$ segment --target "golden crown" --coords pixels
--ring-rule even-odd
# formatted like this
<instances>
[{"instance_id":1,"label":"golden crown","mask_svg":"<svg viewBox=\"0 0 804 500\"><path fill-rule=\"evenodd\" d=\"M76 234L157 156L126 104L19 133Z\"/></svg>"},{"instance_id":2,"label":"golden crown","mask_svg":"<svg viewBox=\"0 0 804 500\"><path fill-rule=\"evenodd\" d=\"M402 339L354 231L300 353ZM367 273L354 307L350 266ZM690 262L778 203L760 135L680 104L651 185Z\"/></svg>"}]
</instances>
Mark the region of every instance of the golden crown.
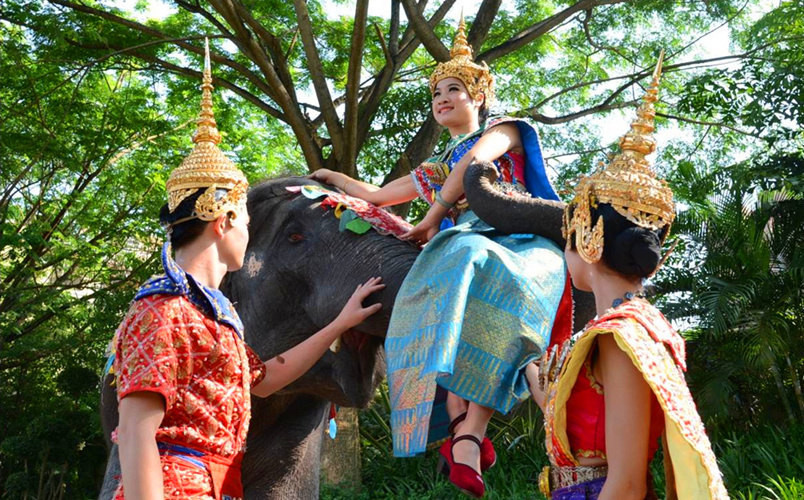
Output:
<instances>
[{"instance_id":1,"label":"golden crown","mask_svg":"<svg viewBox=\"0 0 804 500\"><path fill-rule=\"evenodd\" d=\"M637 119L632 122L630 130L619 141L620 153L613 157L608 166L601 164L600 168L590 176L581 178L577 184L574 199L566 206L563 231L569 247L574 232L576 247L580 255L586 262L593 263L599 261L603 252L603 222L601 217L592 228L591 209L601 203L608 203L621 215L637 226L654 230L667 228L662 238L662 244L675 217L672 191L663 180L657 178L645 156L655 151L656 145L653 137L655 113L654 104L658 99L658 88L664 54L663 50L653 74L652 81L637 111Z\"/></svg>"},{"instance_id":2,"label":"golden crown","mask_svg":"<svg viewBox=\"0 0 804 500\"><path fill-rule=\"evenodd\" d=\"M460 79L464 84L469 94L474 100L480 92L485 96L487 108L494 99L493 78L486 63L478 64L473 61L473 52L467 41L465 33L465 21L461 12L458 30L450 54L452 59L438 64L430 77L429 82L431 93L434 92L437 83L445 78L452 77Z\"/></svg>"},{"instance_id":3,"label":"golden crown","mask_svg":"<svg viewBox=\"0 0 804 500\"><path fill-rule=\"evenodd\" d=\"M203 72L201 110L197 121L197 127L192 138L195 145L192 151L171 174L166 184L168 195L168 205L170 212L174 211L184 199L201 189L206 190L196 201L192 218L198 218L205 221L210 221L232 211L237 216L243 207L248 184L245 176L230 159L226 157L218 147L221 139L214 116L212 106L212 83L208 39L205 49L205 63ZM216 190L227 190L226 194L222 197L216 195Z\"/></svg>"}]
</instances>

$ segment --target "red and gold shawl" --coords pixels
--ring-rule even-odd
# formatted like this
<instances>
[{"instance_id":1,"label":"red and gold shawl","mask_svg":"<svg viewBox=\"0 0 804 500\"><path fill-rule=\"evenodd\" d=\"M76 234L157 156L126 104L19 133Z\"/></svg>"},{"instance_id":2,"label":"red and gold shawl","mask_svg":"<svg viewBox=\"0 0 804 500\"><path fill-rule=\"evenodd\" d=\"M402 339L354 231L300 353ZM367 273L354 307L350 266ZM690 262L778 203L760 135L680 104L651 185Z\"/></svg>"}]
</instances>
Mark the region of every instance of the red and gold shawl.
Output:
<instances>
[{"instance_id":1,"label":"red and gold shawl","mask_svg":"<svg viewBox=\"0 0 804 500\"><path fill-rule=\"evenodd\" d=\"M667 446L665 452L670 458L675 477L675 486L679 499L723 499L728 498L710 443L683 374L686 369L684 341L661 313L647 301L636 299L608 311L600 318L591 322L584 330L568 342L565 355L561 356L562 349L558 349L559 366L558 375L548 386L545 420L547 451L553 465L564 466L578 465L577 459L572 455L566 430L567 416L567 403L578 375L599 334L612 334L617 344L629 357L642 374L655 395L664 413Z\"/></svg>"}]
</instances>

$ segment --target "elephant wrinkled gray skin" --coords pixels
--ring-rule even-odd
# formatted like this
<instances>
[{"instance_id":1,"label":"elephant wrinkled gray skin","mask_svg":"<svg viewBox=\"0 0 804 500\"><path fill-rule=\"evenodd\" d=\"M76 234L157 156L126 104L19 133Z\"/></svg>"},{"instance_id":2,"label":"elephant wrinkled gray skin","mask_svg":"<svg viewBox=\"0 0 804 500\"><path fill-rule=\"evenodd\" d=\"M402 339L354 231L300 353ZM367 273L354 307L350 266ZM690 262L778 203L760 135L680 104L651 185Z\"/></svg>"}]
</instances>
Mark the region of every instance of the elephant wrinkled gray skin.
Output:
<instances>
[{"instance_id":1,"label":"elephant wrinkled gray skin","mask_svg":"<svg viewBox=\"0 0 804 500\"><path fill-rule=\"evenodd\" d=\"M566 243L561 230L565 203L561 202L521 196L510 197L491 187L498 175L496 168L491 162L480 162L471 164L464 174L464 188L466 197L476 215L482 220L502 233L528 233L541 235L555 242L561 249L565 248ZM574 306L573 331L580 331L595 314L594 297L592 293L582 291L572 288Z\"/></svg>"},{"instance_id":2,"label":"elephant wrinkled gray skin","mask_svg":"<svg viewBox=\"0 0 804 500\"><path fill-rule=\"evenodd\" d=\"M381 301L382 310L345 335L339 353L329 352L306 374L285 389L265 399L254 397L251 424L243 466L243 481L246 498L317 498L319 489L320 448L323 424L331 401L341 406L366 407L384 374L384 361L381 347L397 292L419 251L407 242L372 231L362 235L338 231L339 222L329 210L320 209L319 202L287 191L286 187L317 183L304 177L268 180L249 191L248 208L251 218L249 244L243 269L228 276L221 289L234 303L244 323L247 341L262 359L269 359L297 344L325 325L336 316L356 286L372 276L382 276L386 288L366 302ZM101 399L103 426L107 436L117 424L117 406L113 387L105 379ZM101 498L111 498L119 468L116 451L113 446ZM592 316L588 312L576 311L576 324L582 325ZM547 232L560 232L560 215L557 228L550 227Z\"/></svg>"}]
</instances>

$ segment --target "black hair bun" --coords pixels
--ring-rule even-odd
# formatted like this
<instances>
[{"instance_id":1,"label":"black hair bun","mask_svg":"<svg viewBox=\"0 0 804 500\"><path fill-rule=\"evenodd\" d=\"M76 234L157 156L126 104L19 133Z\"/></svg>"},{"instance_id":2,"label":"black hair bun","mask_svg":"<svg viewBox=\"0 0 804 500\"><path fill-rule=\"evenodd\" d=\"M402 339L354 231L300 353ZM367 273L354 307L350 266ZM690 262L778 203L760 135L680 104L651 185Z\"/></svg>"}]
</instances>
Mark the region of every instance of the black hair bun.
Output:
<instances>
[{"instance_id":1,"label":"black hair bun","mask_svg":"<svg viewBox=\"0 0 804 500\"><path fill-rule=\"evenodd\" d=\"M661 245L656 231L636 226L632 226L618 233L612 241L607 242L604 253L607 262L612 269L627 275L639 276L643 278L651 275L658 267L661 257Z\"/></svg>"}]
</instances>

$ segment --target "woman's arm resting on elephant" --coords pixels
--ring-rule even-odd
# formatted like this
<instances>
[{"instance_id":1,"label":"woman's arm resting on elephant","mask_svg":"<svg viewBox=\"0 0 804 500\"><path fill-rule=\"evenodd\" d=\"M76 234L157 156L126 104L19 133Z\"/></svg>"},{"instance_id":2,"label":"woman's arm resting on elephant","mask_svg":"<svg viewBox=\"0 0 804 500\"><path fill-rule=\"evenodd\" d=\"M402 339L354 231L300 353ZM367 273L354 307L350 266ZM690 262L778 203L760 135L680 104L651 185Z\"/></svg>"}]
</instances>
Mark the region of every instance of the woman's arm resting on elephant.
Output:
<instances>
[{"instance_id":1,"label":"woman's arm resting on elephant","mask_svg":"<svg viewBox=\"0 0 804 500\"><path fill-rule=\"evenodd\" d=\"M394 205L407 202L417 197L417 193L412 179L407 175L392 181L381 187L353 179L345 174L325 169L320 169L310 174L311 178L336 186L347 194L362 199L380 207Z\"/></svg>"},{"instance_id":2,"label":"woman's arm resting on elephant","mask_svg":"<svg viewBox=\"0 0 804 500\"><path fill-rule=\"evenodd\" d=\"M646 480L648 463L647 459L649 440L651 389L626 353L620 349L612 334L598 336L601 382L604 386L606 449L608 468L608 474L599 498L603 500L620 499L645 499L647 487Z\"/></svg>"},{"instance_id":3,"label":"woman's arm resting on elephant","mask_svg":"<svg viewBox=\"0 0 804 500\"><path fill-rule=\"evenodd\" d=\"M487 131L451 170L440 192L441 198L448 203L454 203L463 195L463 176L469 164L473 162L491 161L495 160L511 149L521 148L521 140L518 130L515 125L509 123L499 125ZM407 233L402 238L423 243L429 241L438 231L441 222L448 212L447 208L436 202L431 206L423 220Z\"/></svg>"},{"instance_id":4,"label":"woman's arm resting on elephant","mask_svg":"<svg viewBox=\"0 0 804 500\"><path fill-rule=\"evenodd\" d=\"M310 369L321 357L333 342L337 338L346 331L362 322L381 308L381 303L376 303L366 307L362 307L362 301L369 295L381 289L386 285L380 283L381 278L377 277L369 280L363 284L358 286L336 319L322 329L299 344L270 360L265 363L265 376L261 382L252 388L251 393L260 397L266 397L290 384Z\"/></svg>"},{"instance_id":5,"label":"woman's arm resting on elephant","mask_svg":"<svg viewBox=\"0 0 804 500\"><path fill-rule=\"evenodd\" d=\"M343 173L330 170L331 169L322 168L313 172L309 177L318 181L335 186L345 192L347 187L351 187L355 192L352 196L361 197L357 193L362 194L379 190L380 187L354 179Z\"/></svg>"},{"instance_id":6,"label":"woman's arm resting on elephant","mask_svg":"<svg viewBox=\"0 0 804 500\"><path fill-rule=\"evenodd\" d=\"M127 499L162 499L164 493L163 480L160 460L155 438L156 432L163 419L165 412L165 401L161 394L143 391L128 394L119 402L118 450L124 491Z\"/></svg>"}]
</instances>

